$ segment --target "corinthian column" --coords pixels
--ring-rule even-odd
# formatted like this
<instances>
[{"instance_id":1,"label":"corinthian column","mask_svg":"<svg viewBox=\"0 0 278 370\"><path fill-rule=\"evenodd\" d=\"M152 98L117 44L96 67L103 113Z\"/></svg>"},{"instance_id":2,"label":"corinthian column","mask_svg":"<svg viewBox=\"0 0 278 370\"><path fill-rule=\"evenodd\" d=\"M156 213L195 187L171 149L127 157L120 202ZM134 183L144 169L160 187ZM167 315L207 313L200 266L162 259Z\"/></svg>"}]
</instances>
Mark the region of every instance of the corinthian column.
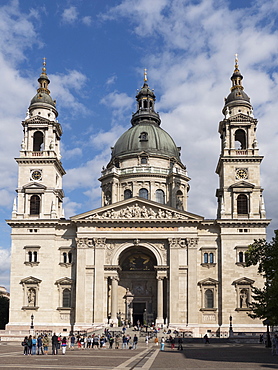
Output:
<instances>
[{"instance_id":1,"label":"corinthian column","mask_svg":"<svg viewBox=\"0 0 278 370\"><path fill-rule=\"evenodd\" d=\"M111 279L112 279L111 300L111 321L113 321L114 325L118 326L117 325L117 320L118 302L118 276L112 276Z\"/></svg>"},{"instance_id":2,"label":"corinthian column","mask_svg":"<svg viewBox=\"0 0 278 370\"><path fill-rule=\"evenodd\" d=\"M163 277L157 277L157 315L156 324L163 324Z\"/></svg>"}]
</instances>

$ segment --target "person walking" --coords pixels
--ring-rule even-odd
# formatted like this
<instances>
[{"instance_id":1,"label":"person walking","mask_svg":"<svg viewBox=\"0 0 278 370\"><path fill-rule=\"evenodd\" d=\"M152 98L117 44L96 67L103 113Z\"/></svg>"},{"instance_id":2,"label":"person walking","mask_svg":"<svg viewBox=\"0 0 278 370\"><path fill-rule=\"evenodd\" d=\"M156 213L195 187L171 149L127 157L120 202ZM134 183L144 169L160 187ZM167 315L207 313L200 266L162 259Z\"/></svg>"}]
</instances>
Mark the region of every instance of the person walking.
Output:
<instances>
[{"instance_id":1,"label":"person walking","mask_svg":"<svg viewBox=\"0 0 278 370\"><path fill-rule=\"evenodd\" d=\"M115 349L119 349L120 343L120 339L119 335L116 335L115 340Z\"/></svg>"},{"instance_id":2,"label":"person walking","mask_svg":"<svg viewBox=\"0 0 278 370\"><path fill-rule=\"evenodd\" d=\"M42 355L44 355L43 348L42 338L40 334L37 339L37 354L38 356L41 352Z\"/></svg>"},{"instance_id":3,"label":"person walking","mask_svg":"<svg viewBox=\"0 0 278 370\"><path fill-rule=\"evenodd\" d=\"M59 345L58 336L54 333L52 337L52 355L58 355L58 347Z\"/></svg>"},{"instance_id":4,"label":"person walking","mask_svg":"<svg viewBox=\"0 0 278 370\"><path fill-rule=\"evenodd\" d=\"M28 355L28 338L26 335L22 343L23 349L23 355Z\"/></svg>"},{"instance_id":5,"label":"person walking","mask_svg":"<svg viewBox=\"0 0 278 370\"><path fill-rule=\"evenodd\" d=\"M109 349L113 349L114 339L114 337L110 336L109 339Z\"/></svg>"},{"instance_id":6,"label":"person walking","mask_svg":"<svg viewBox=\"0 0 278 370\"><path fill-rule=\"evenodd\" d=\"M165 344L165 340L164 337L162 337L160 343L160 350L163 351L164 351Z\"/></svg>"},{"instance_id":7,"label":"person walking","mask_svg":"<svg viewBox=\"0 0 278 370\"><path fill-rule=\"evenodd\" d=\"M137 349L138 339L137 335L135 334L133 338L133 345L132 349Z\"/></svg>"},{"instance_id":8,"label":"person walking","mask_svg":"<svg viewBox=\"0 0 278 370\"><path fill-rule=\"evenodd\" d=\"M122 349L127 349L128 347L128 338L124 335L123 334L122 341Z\"/></svg>"},{"instance_id":9,"label":"person walking","mask_svg":"<svg viewBox=\"0 0 278 370\"><path fill-rule=\"evenodd\" d=\"M178 346L177 350L181 350L182 352L183 348L183 340L181 336L179 336L178 339Z\"/></svg>"},{"instance_id":10,"label":"person walking","mask_svg":"<svg viewBox=\"0 0 278 370\"><path fill-rule=\"evenodd\" d=\"M65 355L66 351L67 344L67 340L65 336L64 338L63 336L61 344L62 348L62 355Z\"/></svg>"},{"instance_id":11,"label":"person walking","mask_svg":"<svg viewBox=\"0 0 278 370\"><path fill-rule=\"evenodd\" d=\"M28 338L27 344L28 346L28 355L31 355L32 353L32 338L31 334Z\"/></svg>"},{"instance_id":12,"label":"person walking","mask_svg":"<svg viewBox=\"0 0 278 370\"><path fill-rule=\"evenodd\" d=\"M32 339L32 355L36 355L37 340L35 335Z\"/></svg>"},{"instance_id":13,"label":"person walking","mask_svg":"<svg viewBox=\"0 0 278 370\"><path fill-rule=\"evenodd\" d=\"M48 355L49 339L48 335L46 334L45 334L42 339L43 349L45 355Z\"/></svg>"}]
</instances>

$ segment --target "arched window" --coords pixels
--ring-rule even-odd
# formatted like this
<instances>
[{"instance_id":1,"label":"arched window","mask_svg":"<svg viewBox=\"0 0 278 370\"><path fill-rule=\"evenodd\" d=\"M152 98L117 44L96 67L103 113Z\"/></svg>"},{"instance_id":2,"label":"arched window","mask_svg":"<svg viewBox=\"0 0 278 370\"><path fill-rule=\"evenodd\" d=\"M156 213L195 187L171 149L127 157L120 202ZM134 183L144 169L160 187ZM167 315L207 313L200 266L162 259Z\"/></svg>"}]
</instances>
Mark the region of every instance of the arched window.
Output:
<instances>
[{"instance_id":1,"label":"arched window","mask_svg":"<svg viewBox=\"0 0 278 370\"><path fill-rule=\"evenodd\" d=\"M33 142L33 151L42 151L43 149L43 133L41 131L37 131L34 133Z\"/></svg>"},{"instance_id":2,"label":"arched window","mask_svg":"<svg viewBox=\"0 0 278 370\"><path fill-rule=\"evenodd\" d=\"M145 199L148 199L148 190L144 188L141 188L139 191L139 197L141 197Z\"/></svg>"},{"instance_id":3,"label":"arched window","mask_svg":"<svg viewBox=\"0 0 278 370\"><path fill-rule=\"evenodd\" d=\"M68 263L72 263L72 254L70 251L68 254Z\"/></svg>"},{"instance_id":4,"label":"arched window","mask_svg":"<svg viewBox=\"0 0 278 370\"><path fill-rule=\"evenodd\" d=\"M148 141L148 133L146 132L141 132L139 137L140 141Z\"/></svg>"},{"instance_id":5,"label":"arched window","mask_svg":"<svg viewBox=\"0 0 278 370\"><path fill-rule=\"evenodd\" d=\"M28 262L32 262L32 253L30 250L28 253Z\"/></svg>"},{"instance_id":6,"label":"arched window","mask_svg":"<svg viewBox=\"0 0 278 370\"><path fill-rule=\"evenodd\" d=\"M235 134L235 148L238 149L246 149L246 134L244 130L240 129L238 129Z\"/></svg>"},{"instance_id":7,"label":"arched window","mask_svg":"<svg viewBox=\"0 0 278 370\"><path fill-rule=\"evenodd\" d=\"M146 100L143 101L144 107L146 110L148 107L148 101Z\"/></svg>"},{"instance_id":8,"label":"arched window","mask_svg":"<svg viewBox=\"0 0 278 370\"><path fill-rule=\"evenodd\" d=\"M63 254L63 263L67 263L67 254L65 251Z\"/></svg>"},{"instance_id":9,"label":"arched window","mask_svg":"<svg viewBox=\"0 0 278 370\"><path fill-rule=\"evenodd\" d=\"M213 291L211 289L207 289L205 292L205 308L213 308L214 306L214 302Z\"/></svg>"},{"instance_id":10,"label":"arched window","mask_svg":"<svg viewBox=\"0 0 278 370\"><path fill-rule=\"evenodd\" d=\"M237 198L237 213L243 215L249 214L248 213L248 199L246 195L244 194L239 194Z\"/></svg>"},{"instance_id":11,"label":"arched window","mask_svg":"<svg viewBox=\"0 0 278 370\"><path fill-rule=\"evenodd\" d=\"M40 197L37 195L32 195L30 199L30 215L39 215L40 213Z\"/></svg>"},{"instance_id":12,"label":"arched window","mask_svg":"<svg viewBox=\"0 0 278 370\"><path fill-rule=\"evenodd\" d=\"M214 255L215 254L211 253L209 255L209 263L214 263Z\"/></svg>"},{"instance_id":13,"label":"arched window","mask_svg":"<svg viewBox=\"0 0 278 370\"><path fill-rule=\"evenodd\" d=\"M156 191L156 202L163 204L165 204L165 195L163 190L159 189L157 190Z\"/></svg>"},{"instance_id":14,"label":"arched window","mask_svg":"<svg viewBox=\"0 0 278 370\"><path fill-rule=\"evenodd\" d=\"M239 258L239 262L242 263L244 262L244 258L242 257L244 257L243 252L239 252L238 256Z\"/></svg>"},{"instance_id":15,"label":"arched window","mask_svg":"<svg viewBox=\"0 0 278 370\"><path fill-rule=\"evenodd\" d=\"M142 157L141 158L141 164L147 164L148 159L146 159L148 158L144 156Z\"/></svg>"},{"instance_id":16,"label":"arched window","mask_svg":"<svg viewBox=\"0 0 278 370\"><path fill-rule=\"evenodd\" d=\"M35 250L33 253L33 262L37 262L37 253Z\"/></svg>"},{"instance_id":17,"label":"arched window","mask_svg":"<svg viewBox=\"0 0 278 370\"><path fill-rule=\"evenodd\" d=\"M204 263L208 263L208 253L204 253Z\"/></svg>"},{"instance_id":18,"label":"arched window","mask_svg":"<svg viewBox=\"0 0 278 370\"><path fill-rule=\"evenodd\" d=\"M176 193L176 208L180 210L183 210L183 194L181 190L178 190Z\"/></svg>"},{"instance_id":19,"label":"arched window","mask_svg":"<svg viewBox=\"0 0 278 370\"><path fill-rule=\"evenodd\" d=\"M71 291L68 289L64 289L63 292L63 296L62 307L71 307Z\"/></svg>"},{"instance_id":20,"label":"arched window","mask_svg":"<svg viewBox=\"0 0 278 370\"><path fill-rule=\"evenodd\" d=\"M124 192L124 199L127 199L132 198L132 191L130 189L126 189Z\"/></svg>"}]
</instances>

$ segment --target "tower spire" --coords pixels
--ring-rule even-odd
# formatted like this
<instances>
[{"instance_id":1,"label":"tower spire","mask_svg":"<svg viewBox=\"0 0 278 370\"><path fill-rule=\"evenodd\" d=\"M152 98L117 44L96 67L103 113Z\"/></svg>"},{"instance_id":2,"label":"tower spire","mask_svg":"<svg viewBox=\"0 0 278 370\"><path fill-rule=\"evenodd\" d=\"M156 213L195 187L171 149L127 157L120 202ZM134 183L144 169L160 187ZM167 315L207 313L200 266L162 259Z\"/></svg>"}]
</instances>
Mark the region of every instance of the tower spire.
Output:
<instances>
[{"instance_id":1,"label":"tower spire","mask_svg":"<svg viewBox=\"0 0 278 370\"><path fill-rule=\"evenodd\" d=\"M50 93L49 88L48 90L48 86L50 82L50 81L47 75L46 70L46 59L44 56L43 61L43 65L41 74L38 80L38 81L40 85L38 89L37 90L38 93L45 93L49 95Z\"/></svg>"}]
</instances>

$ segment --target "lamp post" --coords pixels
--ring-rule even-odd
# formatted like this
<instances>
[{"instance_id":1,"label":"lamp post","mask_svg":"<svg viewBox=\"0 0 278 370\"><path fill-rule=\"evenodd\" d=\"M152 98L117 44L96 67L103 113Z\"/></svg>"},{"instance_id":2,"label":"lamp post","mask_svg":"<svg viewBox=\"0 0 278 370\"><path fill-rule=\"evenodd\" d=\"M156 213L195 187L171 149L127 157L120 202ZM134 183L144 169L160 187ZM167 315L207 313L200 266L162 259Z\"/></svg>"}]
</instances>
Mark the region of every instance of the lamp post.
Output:
<instances>
[{"instance_id":1,"label":"lamp post","mask_svg":"<svg viewBox=\"0 0 278 370\"><path fill-rule=\"evenodd\" d=\"M31 322L30 329L34 329L34 325L33 320L34 320L34 316L32 313L31 318Z\"/></svg>"},{"instance_id":2,"label":"lamp post","mask_svg":"<svg viewBox=\"0 0 278 370\"><path fill-rule=\"evenodd\" d=\"M229 337L232 337L233 335L232 319L232 317L230 314L229 320L230 324L229 329Z\"/></svg>"}]
</instances>

